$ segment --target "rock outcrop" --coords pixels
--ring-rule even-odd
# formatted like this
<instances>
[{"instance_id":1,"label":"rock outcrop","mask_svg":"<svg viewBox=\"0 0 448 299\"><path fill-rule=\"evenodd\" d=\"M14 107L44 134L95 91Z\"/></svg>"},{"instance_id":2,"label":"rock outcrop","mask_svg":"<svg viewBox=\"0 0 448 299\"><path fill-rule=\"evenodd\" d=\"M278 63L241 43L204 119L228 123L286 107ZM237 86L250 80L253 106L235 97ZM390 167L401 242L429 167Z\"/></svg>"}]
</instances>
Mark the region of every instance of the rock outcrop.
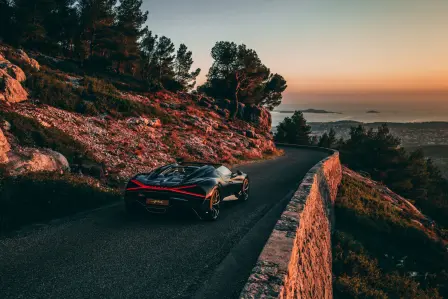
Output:
<instances>
[{"instance_id":1,"label":"rock outcrop","mask_svg":"<svg viewBox=\"0 0 448 299\"><path fill-rule=\"evenodd\" d=\"M1 129L0 130L0 164L3 164L8 162L8 155L7 155L11 148L9 143L5 136L4 135Z\"/></svg>"},{"instance_id":2,"label":"rock outcrop","mask_svg":"<svg viewBox=\"0 0 448 299\"><path fill-rule=\"evenodd\" d=\"M12 50L8 52L8 58L14 62L19 64L20 65L25 65L31 67L33 70L38 71L40 70L40 66L38 62L34 59L29 57L26 52L20 49L14 51Z\"/></svg>"},{"instance_id":3,"label":"rock outcrop","mask_svg":"<svg viewBox=\"0 0 448 299\"><path fill-rule=\"evenodd\" d=\"M14 176L21 175L32 172L50 171L51 172L57 171L58 172L65 172L70 170L68 161L63 155L59 153L49 149L21 148L12 154L10 160L6 167L8 173Z\"/></svg>"},{"instance_id":4,"label":"rock outcrop","mask_svg":"<svg viewBox=\"0 0 448 299\"><path fill-rule=\"evenodd\" d=\"M25 100L28 98L28 94L26 90L22 87L21 82L24 82L26 80L26 76L22 69L16 65L7 60L0 54L0 101L6 101L12 103L20 102Z\"/></svg>"},{"instance_id":5,"label":"rock outcrop","mask_svg":"<svg viewBox=\"0 0 448 299\"><path fill-rule=\"evenodd\" d=\"M6 60L1 60L1 56L0 58L0 70L4 71L5 72L13 78L20 82L24 82L26 80L26 76L22 69L19 67L11 63L10 61Z\"/></svg>"},{"instance_id":6,"label":"rock outcrop","mask_svg":"<svg viewBox=\"0 0 448 299\"><path fill-rule=\"evenodd\" d=\"M5 101L10 103L14 103L21 102L27 100L28 96L28 92L23 88L20 82L12 77L4 70L0 69L0 101Z\"/></svg>"},{"instance_id":7,"label":"rock outcrop","mask_svg":"<svg viewBox=\"0 0 448 299\"><path fill-rule=\"evenodd\" d=\"M260 130L264 132L269 132L271 129L272 120L270 112L265 108L254 105L248 105L244 107L244 120L248 121L254 124Z\"/></svg>"}]
</instances>

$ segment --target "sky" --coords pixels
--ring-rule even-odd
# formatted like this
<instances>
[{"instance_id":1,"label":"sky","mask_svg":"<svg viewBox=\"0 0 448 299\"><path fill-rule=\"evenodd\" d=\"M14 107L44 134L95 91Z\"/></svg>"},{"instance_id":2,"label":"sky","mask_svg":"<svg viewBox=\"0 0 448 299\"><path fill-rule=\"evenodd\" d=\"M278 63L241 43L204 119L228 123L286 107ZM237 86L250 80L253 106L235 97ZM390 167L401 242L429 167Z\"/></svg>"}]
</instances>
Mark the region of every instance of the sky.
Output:
<instances>
[{"instance_id":1,"label":"sky","mask_svg":"<svg viewBox=\"0 0 448 299\"><path fill-rule=\"evenodd\" d=\"M300 95L329 95L378 93L407 94L411 93L420 94L447 91L445 99L448 103L448 0L144 0L143 9L150 11L147 26L156 34L169 36L177 46L184 42L193 52L194 66L203 69L198 82L203 82L211 64L210 50L216 42L222 40L243 43L256 50L264 64L274 72L282 75L288 80L287 101L292 101Z\"/></svg>"}]
</instances>

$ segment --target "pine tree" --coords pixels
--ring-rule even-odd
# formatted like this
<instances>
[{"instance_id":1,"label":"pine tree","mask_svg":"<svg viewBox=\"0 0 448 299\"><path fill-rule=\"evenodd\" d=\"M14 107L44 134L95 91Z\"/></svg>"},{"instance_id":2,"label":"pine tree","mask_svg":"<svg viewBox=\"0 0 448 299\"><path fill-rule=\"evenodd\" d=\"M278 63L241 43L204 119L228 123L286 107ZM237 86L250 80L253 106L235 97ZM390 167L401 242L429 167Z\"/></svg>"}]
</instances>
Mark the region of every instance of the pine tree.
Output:
<instances>
[{"instance_id":1,"label":"pine tree","mask_svg":"<svg viewBox=\"0 0 448 299\"><path fill-rule=\"evenodd\" d=\"M81 24L81 37L78 46L78 51L82 59L91 59L95 57L108 58L116 49L114 20L115 16L113 8L116 3L116 0L80 0L79 5Z\"/></svg>"},{"instance_id":2,"label":"pine tree","mask_svg":"<svg viewBox=\"0 0 448 299\"><path fill-rule=\"evenodd\" d=\"M54 9L52 10L45 23L47 34L51 44L55 48L62 48L64 54L72 57L74 50L76 37L79 30L79 20L75 4L75 0L55 0Z\"/></svg>"},{"instance_id":3,"label":"pine tree","mask_svg":"<svg viewBox=\"0 0 448 299\"><path fill-rule=\"evenodd\" d=\"M326 132L320 137L318 145L321 147L328 148L334 148L334 146L336 146L337 141L336 137L336 133L334 129L332 127L329 132L329 133Z\"/></svg>"},{"instance_id":4,"label":"pine tree","mask_svg":"<svg viewBox=\"0 0 448 299\"><path fill-rule=\"evenodd\" d=\"M146 29L145 30L145 34L142 39L141 45L142 61L142 77L147 83L149 88L153 90L162 88L166 88L172 85L175 80L175 71L174 67L175 55L175 47L171 40L165 36L159 37Z\"/></svg>"},{"instance_id":5,"label":"pine tree","mask_svg":"<svg viewBox=\"0 0 448 299\"><path fill-rule=\"evenodd\" d=\"M276 142L287 143L291 144L304 145L309 145L311 141L310 135L311 133L311 127L307 123L301 111L295 111L292 117L286 117L277 127L277 131L275 134L274 138Z\"/></svg>"},{"instance_id":6,"label":"pine tree","mask_svg":"<svg viewBox=\"0 0 448 299\"><path fill-rule=\"evenodd\" d=\"M320 147L329 148L329 137L326 131L319 139L318 146Z\"/></svg>"},{"instance_id":7,"label":"pine tree","mask_svg":"<svg viewBox=\"0 0 448 299\"><path fill-rule=\"evenodd\" d=\"M172 42L168 37L163 36L159 38L155 51L155 59L156 65L158 69L159 77L158 79L162 84L167 80L173 79L174 75L175 46Z\"/></svg>"},{"instance_id":8,"label":"pine tree","mask_svg":"<svg viewBox=\"0 0 448 299\"><path fill-rule=\"evenodd\" d=\"M334 148L336 145L338 141L337 142L336 133L335 131L332 127L329 132L329 146L330 148Z\"/></svg>"},{"instance_id":9,"label":"pine tree","mask_svg":"<svg viewBox=\"0 0 448 299\"><path fill-rule=\"evenodd\" d=\"M140 64L140 74L142 78L147 84L150 89L151 89L157 86L157 70L155 54L158 40L158 36L153 34L152 31L149 31L148 28L145 28L143 37L140 46L141 59Z\"/></svg>"},{"instance_id":10,"label":"pine tree","mask_svg":"<svg viewBox=\"0 0 448 299\"><path fill-rule=\"evenodd\" d=\"M190 90L195 86L196 82L196 78L199 74L201 70L199 68L192 72L190 70L193 64L192 52L188 50L187 46L185 44L181 44L177 52L175 62L175 77L176 81L180 84L181 88L185 90Z\"/></svg>"},{"instance_id":11,"label":"pine tree","mask_svg":"<svg viewBox=\"0 0 448 299\"><path fill-rule=\"evenodd\" d=\"M14 2L15 18L15 25L17 29L16 39L18 43L27 47L43 49L48 42L47 32L45 26L45 22L49 17L55 6L55 1L51 0L17 0Z\"/></svg>"},{"instance_id":12,"label":"pine tree","mask_svg":"<svg viewBox=\"0 0 448 299\"><path fill-rule=\"evenodd\" d=\"M277 74L271 74L264 87L263 95L260 99L256 104L262 105L268 108L268 109L272 110L276 107L281 104L282 98L282 93L286 90L287 86L286 81L281 75Z\"/></svg>"},{"instance_id":13,"label":"pine tree","mask_svg":"<svg viewBox=\"0 0 448 299\"><path fill-rule=\"evenodd\" d=\"M122 62L132 65L139 57L139 48L138 41L145 31L141 29L143 25L147 20L148 12L141 12L142 0L121 0L117 10L116 38L117 48L114 57L117 62L117 72L121 71Z\"/></svg>"},{"instance_id":14,"label":"pine tree","mask_svg":"<svg viewBox=\"0 0 448 299\"><path fill-rule=\"evenodd\" d=\"M13 32L11 32L12 25L13 12L13 8L11 3L10 0L0 0L0 41L1 39L7 42L11 42L12 36L13 36Z\"/></svg>"},{"instance_id":15,"label":"pine tree","mask_svg":"<svg viewBox=\"0 0 448 299\"><path fill-rule=\"evenodd\" d=\"M210 53L214 61L207 76L207 82L198 88L198 90L205 93L210 96L219 98L230 99L233 105L232 114L233 118L238 112L238 103L263 105L271 109L280 104L282 98L281 94L286 88L286 81L278 74L272 75L269 69L263 64L255 51L246 47L246 45L237 45L232 42L217 42Z\"/></svg>"}]
</instances>

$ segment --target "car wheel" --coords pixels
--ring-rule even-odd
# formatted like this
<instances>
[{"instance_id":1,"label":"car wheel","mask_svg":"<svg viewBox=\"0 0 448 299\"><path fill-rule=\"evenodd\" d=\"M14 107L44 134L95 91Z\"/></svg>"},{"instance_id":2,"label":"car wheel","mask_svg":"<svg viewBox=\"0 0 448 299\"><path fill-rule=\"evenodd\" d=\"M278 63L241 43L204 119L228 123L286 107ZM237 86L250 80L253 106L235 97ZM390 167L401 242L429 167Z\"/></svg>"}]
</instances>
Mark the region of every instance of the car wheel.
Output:
<instances>
[{"instance_id":1,"label":"car wheel","mask_svg":"<svg viewBox=\"0 0 448 299\"><path fill-rule=\"evenodd\" d=\"M250 185L249 180L247 179L245 179L242 185L242 188L239 195L238 200L241 201L247 201L249 197Z\"/></svg>"},{"instance_id":2,"label":"car wheel","mask_svg":"<svg viewBox=\"0 0 448 299\"><path fill-rule=\"evenodd\" d=\"M221 196L219 190L216 188L210 197L209 201L206 202L207 206L205 210L204 214L202 218L205 220L212 221L217 220L220 212Z\"/></svg>"}]
</instances>

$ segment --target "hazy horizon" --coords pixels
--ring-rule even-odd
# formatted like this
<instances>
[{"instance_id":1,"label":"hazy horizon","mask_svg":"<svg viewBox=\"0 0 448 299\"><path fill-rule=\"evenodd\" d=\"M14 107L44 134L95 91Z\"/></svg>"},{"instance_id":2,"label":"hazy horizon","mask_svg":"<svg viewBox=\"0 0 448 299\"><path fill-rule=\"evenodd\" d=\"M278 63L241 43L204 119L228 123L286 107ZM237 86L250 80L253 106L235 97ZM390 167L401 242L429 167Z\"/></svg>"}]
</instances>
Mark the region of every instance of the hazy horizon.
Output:
<instances>
[{"instance_id":1,"label":"hazy horizon","mask_svg":"<svg viewBox=\"0 0 448 299\"><path fill-rule=\"evenodd\" d=\"M329 122L347 120L353 120L367 123L376 122L426 122L441 121L448 122L448 92L442 91L440 92L356 92L346 93L342 92L336 93L294 93L286 94L284 100L280 106L274 109L278 111L288 111L312 109L320 109L332 112L336 112L340 114L304 113L305 119L311 122ZM274 127L287 116L291 116L293 114L273 112L272 114ZM371 110L374 110L380 113L366 113Z\"/></svg>"}]
</instances>

